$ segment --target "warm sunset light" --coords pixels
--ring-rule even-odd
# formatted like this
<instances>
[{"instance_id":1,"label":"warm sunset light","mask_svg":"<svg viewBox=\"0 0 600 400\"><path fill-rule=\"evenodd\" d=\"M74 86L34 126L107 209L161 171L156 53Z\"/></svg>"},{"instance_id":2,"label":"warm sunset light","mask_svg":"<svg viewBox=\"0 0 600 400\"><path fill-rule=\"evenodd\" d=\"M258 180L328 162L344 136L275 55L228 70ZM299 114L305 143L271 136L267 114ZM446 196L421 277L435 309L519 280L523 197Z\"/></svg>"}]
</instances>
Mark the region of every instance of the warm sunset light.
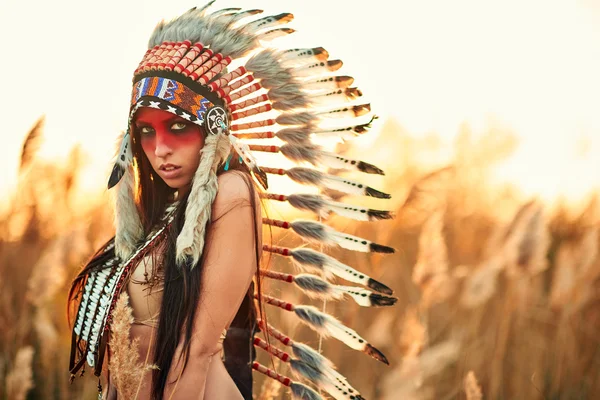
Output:
<instances>
[{"instance_id":1,"label":"warm sunset light","mask_svg":"<svg viewBox=\"0 0 600 400\"><path fill-rule=\"evenodd\" d=\"M296 0L217 0L210 10L243 7L208 16L190 11L182 25L204 23L200 37L175 24L165 27L140 65L156 22L176 17L207 0L0 1L2 147L0 190L0 399L91 399L108 392L120 398L148 399L151 381L157 398L168 391L184 328L191 333L190 362L194 369L180 375L185 396L201 387L194 398L223 398L209 395L243 387L225 363L236 345L253 359L236 364L251 384L243 398L313 400L348 397L381 400L600 399L600 354L598 350L600 274L600 0ZM253 226L249 212L253 189L234 179L239 171L270 187L260 193L262 210ZM121 142L132 103L134 128ZM287 53L257 52L279 34L272 44ZM243 167L253 154L262 170ZM341 69L327 68L327 53ZM265 305L265 314L254 314L253 305ZM284 334L263 325L267 319ZM238 319L243 308L251 317Z\"/></svg>"},{"instance_id":2,"label":"warm sunset light","mask_svg":"<svg viewBox=\"0 0 600 400\"><path fill-rule=\"evenodd\" d=\"M413 136L438 134L449 147L461 125L467 123L476 136L499 124L520 140L516 150L495 172L501 181L513 183L529 194L552 198L560 195L579 197L600 183L600 119L597 112L600 85L599 8L595 2L491 1L461 0L457 2L427 1L418 2L377 2L368 6L360 2L336 1L303 1L293 5L297 19L292 23L298 33L282 40L284 44L300 41L335 49L331 56L345 60L344 70L360 77L357 82L382 118L375 126L376 132L386 118L393 118ZM84 7L78 2L62 0L34 5L9 0L0 4L0 31L7 39L5 52L14 62L1 64L0 71L6 77L4 88L11 96L2 98L5 120L5 134L2 188L13 184L19 147L27 130L39 115L47 114L46 139L42 154L48 157L63 156L73 144L80 142L89 156L84 186L90 190L103 185L115 139L125 125L131 71L144 50L147 34L161 17L168 18L196 4L193 0L178 2L177 7L155 0L144 2L108 2L96 7ZM251 5L275 12L286 7L280 2L259 0ZM236 6L234 1L219 1L221 7ZM29 63L18 61L27 54L35 55ZM29 85L36 90L22 90Z\"/></svg>"}]
</instances>

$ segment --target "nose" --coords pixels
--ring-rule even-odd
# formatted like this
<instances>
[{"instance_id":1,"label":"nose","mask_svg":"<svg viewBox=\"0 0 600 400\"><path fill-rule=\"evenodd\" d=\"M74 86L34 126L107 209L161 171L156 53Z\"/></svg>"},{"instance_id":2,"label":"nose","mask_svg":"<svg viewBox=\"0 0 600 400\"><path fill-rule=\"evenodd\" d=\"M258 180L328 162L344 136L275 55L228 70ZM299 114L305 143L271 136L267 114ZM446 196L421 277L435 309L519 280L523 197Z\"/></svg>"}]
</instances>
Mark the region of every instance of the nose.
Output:
<instances>
[{"instance_id":1,"label":"nose","mask_svg":"<svg viewBox=\"0 0 600 400\"><path fill-rule=\"evenodd\" d=\"M164 158L169 155L173 152L172 146L170 144L168 139L168 135L160 130L156 130L156 139L155 156L160 158Z\"/></svg>"}]
</instances>

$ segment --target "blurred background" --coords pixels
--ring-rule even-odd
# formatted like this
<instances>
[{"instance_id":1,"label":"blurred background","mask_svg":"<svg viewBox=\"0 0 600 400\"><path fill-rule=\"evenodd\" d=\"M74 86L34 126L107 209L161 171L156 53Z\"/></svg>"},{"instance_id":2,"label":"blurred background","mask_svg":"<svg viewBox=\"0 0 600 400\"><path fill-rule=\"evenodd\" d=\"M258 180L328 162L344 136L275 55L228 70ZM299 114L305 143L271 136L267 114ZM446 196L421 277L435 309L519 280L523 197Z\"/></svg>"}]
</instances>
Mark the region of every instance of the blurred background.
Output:
<instances>
[{"instance_id":1,"label":"blurred background","mask_svg":"<svg viewBox=\"0 0 600 400\"><path fill-rule=\"evenodd\" d=\"M394 210L395 220L366 224L331 218L336 227L399 250L392 256L354 254L332 251L334 256L394 288L400 302L391 309L361 309L353 303L327 303L326 308L384 352L392 362L388 368L331 340L323 341L323 352L367 399L591 399L600 397L600 259L598 253L600 158L600 1L474 1L297 1L218 1L216 7L262 8L267 12L293 11L295 34L278 42L283 46L322 46L344 62L343 73L353 75L379 118L368 135L337 145L339 150L382 167L387 175L368 181L371 186L392 194L392 201L353 199L347 201ZM70 281L91 253L113 234L110 196L105 189L117 136L126 126L131 79L154 25L201 3L185 0L174 5L156 0L86 4L72 0L21 2L6 0L0 3L0 35L5 38L0 74L5 95L1 96L3 156L0 165L0 399L65 399L94 398L97 381L88 376L68 384L69 329L65 318L65 300ZM317 347L319 338L308 329L273 310L272 322L295 338ZM285 399L288 393L255 375L256 399ZM268 208L270 218L288 219L300 216L285 208ZM280 296L294 303L310 301L298 292L287 290ZM293 238L272 231L278 243L290 247L301 244ZM292 271L287 263L273 258L274 269ZM283 288L274 283L269 289L277 295ZM289 376L284 364L276 368Z\"/></svg>"}]
</instances>

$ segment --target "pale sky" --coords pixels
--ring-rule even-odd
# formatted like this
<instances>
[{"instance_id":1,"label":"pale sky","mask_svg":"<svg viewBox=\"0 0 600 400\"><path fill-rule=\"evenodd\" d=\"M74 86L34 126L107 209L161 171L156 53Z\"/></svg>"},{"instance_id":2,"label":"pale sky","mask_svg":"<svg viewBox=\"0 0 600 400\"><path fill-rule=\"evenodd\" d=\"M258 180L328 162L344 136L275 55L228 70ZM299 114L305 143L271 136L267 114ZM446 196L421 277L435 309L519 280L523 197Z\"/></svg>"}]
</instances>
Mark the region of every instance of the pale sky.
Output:
<instances>
[{"instance_id":1,"label":"pale sky","mask_svg":"<svg viewBox=\"0 0 600 400\"><path fill-rule=\"evenodd\" d=\"M288 11L297 16L292 25L298 31L283 43L305 47L324 46L332 58L344 59L346 72L358 78L355 83L364 91L378 116L393 117L414 136L437 133L450 145L462 122L470 123L476 132L483 132L490 118L518 133L520 144L514 156L496 172L500 178L517 184L527 193L552 198L562 193L577 196L600 184L600 1L477 0L363 1L333 0L274 1L270 0L217 1L214 9L229 7L262 8L273 13ZM160 19L172 17L201 2L152 0L87 2L71 0L36 1L2 0L0 7L0 30L4 48L0 71L4 95L0 98L5 153L0 160L0 189L13 184L22 140L38 116L47 114L46 139L42 154L49 157L63 156L74 143L80 142L90 154L90 169L84 187L104 186L115 138L125 126L132 73L145 50L149 34Z\"/></svg>"}]
</instances>

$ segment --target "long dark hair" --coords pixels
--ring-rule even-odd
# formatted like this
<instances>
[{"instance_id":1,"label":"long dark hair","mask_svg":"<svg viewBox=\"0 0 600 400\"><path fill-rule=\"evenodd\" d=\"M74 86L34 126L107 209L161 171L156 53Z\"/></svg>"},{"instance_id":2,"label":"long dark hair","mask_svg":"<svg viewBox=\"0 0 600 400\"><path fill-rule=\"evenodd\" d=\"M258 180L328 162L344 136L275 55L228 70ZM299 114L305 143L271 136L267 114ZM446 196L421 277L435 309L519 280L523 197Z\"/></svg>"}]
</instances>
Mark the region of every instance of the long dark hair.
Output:
<instances>
[{"instance_id":1,"label":"long dark hair","mask_svg":"<svg viewBox=\"0 0 600 400\"><path fill-rule=\"evenodd\" d=\"M167 382L167 378L179 340L183 338L183 349L184 369L188 362L193 323L201 292L204 259L203 255L195 268L177 268L175 260L176 239L184 223L185 207L178 207L172 226L165 241L162 254L158 257L154 257L154 269L158 261L163 272L164 284L163 295L159 317L157 339L153 361L158 368L153 370L152 383L152 399L161 399ZM136 174L136 203L146 235L160 221L167 203L172 200L175 193L155 172L151 166L142 149L137 132L133 128L132 141L132 149ZM246 166L233 156L227 169L242 175L249 189L252 214L254 223L255 255L257 266L255 279L258 298L258 309L260 317L264 319L261 296L262 290L259 270L262 250L259 246L262 229L260 224L256 222L256 207L255 192L261 189L254 183ZM115 250L105 251L105 244L83 268L73 282L69 292L69 320L76 309L76 300L89 273L103 267L104 263ZM225 165L220 165L217 171L217 176L225 172ZM180 204L187 204L187 194L179 199ZM250 306L250 312L256 319L256 310ZM209 221L205 230L206 235L212 221ZM107 244L113 242L113 237Z\"/></svg>"}]
</instances>

